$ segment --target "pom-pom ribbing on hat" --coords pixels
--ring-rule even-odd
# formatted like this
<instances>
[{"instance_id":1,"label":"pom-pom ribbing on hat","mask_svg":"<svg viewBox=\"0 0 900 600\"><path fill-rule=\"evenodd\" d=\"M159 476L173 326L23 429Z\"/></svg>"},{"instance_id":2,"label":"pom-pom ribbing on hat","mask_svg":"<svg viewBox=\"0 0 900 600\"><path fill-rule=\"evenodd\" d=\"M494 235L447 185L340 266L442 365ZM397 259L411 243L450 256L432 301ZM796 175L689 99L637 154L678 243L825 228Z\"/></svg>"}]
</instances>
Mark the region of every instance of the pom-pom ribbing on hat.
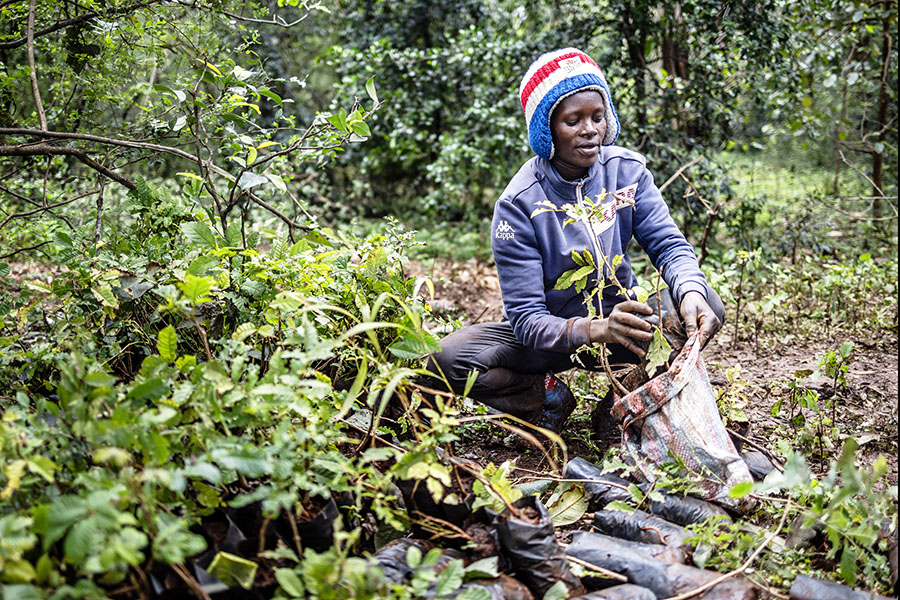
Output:
<instances>
[{"instance_id":1,"label":"pom-pom ribbing on hat","mask_svg":"<svg viewBox=\"0 0 900 600\"><path fill-rule=\"evenodd\" d=\"M566 97L584 90L597 90L605 98L607 131L600 144L611 145L619 135L619 123L613 105L608 85L601 69L588 55L574 48L566 48L544 54L532 63L522 80L519 91L521 103L525 115L530 145L537 155L550 160L554 154L550 125L550 118L555 107Z\"/></svg>"}]
</instances>

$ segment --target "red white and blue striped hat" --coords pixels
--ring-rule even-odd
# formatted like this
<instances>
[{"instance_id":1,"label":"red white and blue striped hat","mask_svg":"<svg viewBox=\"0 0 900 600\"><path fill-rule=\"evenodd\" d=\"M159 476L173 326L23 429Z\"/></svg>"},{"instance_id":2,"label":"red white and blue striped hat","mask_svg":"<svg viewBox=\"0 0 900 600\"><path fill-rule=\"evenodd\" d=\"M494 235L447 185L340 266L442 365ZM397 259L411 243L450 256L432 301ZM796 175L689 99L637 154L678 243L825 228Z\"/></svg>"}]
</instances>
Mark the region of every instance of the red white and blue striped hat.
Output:
<instances>
[{"instance_id":1,"label":"red white and blue striped hat","mask_svg":"<svg viewBox=\"0 0 900 600\"><path fill-rule=\"evenodd\" d=\"M550 118L555 107L566 97L584 90L597 90L605 98L607 130L601 145L612 145L619 133L619 122L613 106L608 85L601 69L588 55L574 48L566 48L544 54L532 63L522 80L519 91L521 103L526 120L530 145L537 155L550 161L554 154L550 125Z\"/></svg>"}]
</instances>

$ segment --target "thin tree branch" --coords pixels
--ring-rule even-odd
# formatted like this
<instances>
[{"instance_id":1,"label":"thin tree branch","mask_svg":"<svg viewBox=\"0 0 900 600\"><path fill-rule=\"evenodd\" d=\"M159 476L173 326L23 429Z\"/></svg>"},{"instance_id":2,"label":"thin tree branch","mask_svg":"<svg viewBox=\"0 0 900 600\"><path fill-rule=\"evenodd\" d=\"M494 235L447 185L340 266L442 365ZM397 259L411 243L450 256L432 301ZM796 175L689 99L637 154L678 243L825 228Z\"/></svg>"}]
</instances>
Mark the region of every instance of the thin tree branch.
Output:
<instances>
[{"instance_id":1,"label":"thin tree branch","mask_svg":"<svg viewBox=\"0 0 900 600\"><path fill-rule=\"evenodd\" d=\"M127 15L139 9L147 7L151 5L160 3L163 0L152 0L150 1L136 3L116 9L109 10L104 13L93 11L76 16L53 24L40 30L34 31L32 39L44 36L53 32L73 26L98 17L110 18L119 15ZM23 45L30 43L28 35L12 40L0 41L0 50L17 48Z\"/></svg>"},{"instance_id":2,"label":"thin tree branch","mask_svg":"<svg viewBox=\"0 0 900 600\"><path fill-rule=\"evenodd\" d=\"M65 200L59 202L48 206L43 206L30 210L17 213L13 213L7 216L0 224L0 230L10 221L15 218L19 218L28 216L53 209L70 203L96 192L89 192L89 193Z\"/></svg>"},{"instance_id":3,"label":"thin tree branch","mask_svg":"<svg viewBox=\"0 0 900 600\"><path fill-rule=\"evenodd\" d=\"M95 253L99 241L102 225L103 203L103 196L105 188L105 180L101 180L99 192L96 202L97 210L94 233L94 251Z\"/></svg>"},{"instance_id":4,"label":"thin tree branch","mask_svg":"<svg viewBox=\"0 0 900 600\"><path fill-rule=\"evenodd\" d=\"M34 30L35 8L36 0L30 0L27 22L26 38L27 48L27 59L29 67L29 73L33 95L40 123L41 130L44 131L48 130L46 117L41 98L37 78L34 54Z\"/></svg>"},{"instance_id":5,"label":"thin tree branch","mask_svg":"<svg viewBox=\"0 0 900 600\"><path fill-rule=\"evenodd\" d=\"M115 172L94 160L88 155L88 151L77 148L55 146L45 143L35 143L31 144L8 146L0 146L0 156L41 156L64 155L72 156L103 175L123 185L129 189L136 189L136 183L129 178Z\"/></svg>"},{"instance_id":6,"label":"thin tree branch","mask_svg":"<svg viewBox=\"0 0 900 600\"><path fill-rule=\"evenodd\" d=\"M20 253L32 250L37 249L45 245L50 243L49 239L36 245L27 247L21 248L9 253L4 255L0 255L0 260L4 260L16 255Z\"/></svg>"},{"instance_id":7,"label":"thin tree branch","mask_svg":"<svg viewBox=\"0 0 900 600\"><path fill-rule=\"evenodd\" d=\"M295 222L280 211L255 195L251 192L247 192L250 199L255 203L273 214L283 221L292 229L298 229L308 231L312 230L312 227Z\"/></svg>"},{"instance_id":8,"label":"thin tree branch","mask_svg":"<svg viewBox=\"0 0 900 600\"><path fill-rule=\"evenodd\" d=\"M658 188L660 193L661 193L676 179L685 171L693 166L703 159L703 155L699 155L689 162L678 169L663 185Z\"/></svg>"},{"instance_id":9,"label":"thin tree branch","mask_svg":"<svg viewBox=\"0 0 900 600\"><path fill-rule=\"evenodd\" d=\"M839 148L838 152L843 161L849 166L865 178L880 195L884 196L883 190L876 185L873 180L862 171L850 162L846 158L841 150Z\"/></svg>"}]
</instances>

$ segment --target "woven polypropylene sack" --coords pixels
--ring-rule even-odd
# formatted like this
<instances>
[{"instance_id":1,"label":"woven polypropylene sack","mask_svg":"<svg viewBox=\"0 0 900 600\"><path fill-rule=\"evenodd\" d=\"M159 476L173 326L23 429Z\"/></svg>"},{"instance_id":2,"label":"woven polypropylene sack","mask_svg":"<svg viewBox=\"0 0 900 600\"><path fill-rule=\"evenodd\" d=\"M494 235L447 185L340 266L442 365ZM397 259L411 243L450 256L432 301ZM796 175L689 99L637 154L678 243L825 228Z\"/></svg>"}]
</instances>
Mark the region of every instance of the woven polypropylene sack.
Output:
<instances>
[{"instance_id":1,"label":"woven polypropylene sack","mask_svg":"<svg viewBox=\"0 0 900 600\"><path fill-rule=\"evenodd\" d=\"M611 411L622 430L623 446L635 463L641 476L649 482L656 480L653 467L672 460L670 454L681 459L691 475L701 478L698 486L704 491L704 498L741 512L748 512L756 503L748 497L737 499L729 497L729 489L740 482L753 482L750 472L734 446L721 420L713 391L710 385L705 363L700 353L701 346L695 334L688 340L669 370L623 397L616 397Z\"/></svg>"}]
</instances>

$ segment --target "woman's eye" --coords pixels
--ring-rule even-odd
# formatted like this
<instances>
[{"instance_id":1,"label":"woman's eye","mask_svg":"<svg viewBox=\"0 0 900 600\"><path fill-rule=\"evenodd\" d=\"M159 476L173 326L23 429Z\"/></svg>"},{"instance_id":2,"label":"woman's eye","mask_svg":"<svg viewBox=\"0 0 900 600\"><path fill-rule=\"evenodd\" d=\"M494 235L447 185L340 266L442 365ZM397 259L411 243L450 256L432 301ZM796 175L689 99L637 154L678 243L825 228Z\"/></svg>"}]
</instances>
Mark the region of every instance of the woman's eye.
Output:
<instances>
[{"instance_id":1,"label":"woman's eye","mask_svg":"<svg viewBox=\"0 0 900 600\"><path fill-rule=\"evenodd\" d=\"M595 117L593 120L598 123L604 121L605 119L605 117L601 116L599 117Z\"/></svg>"},{"instance_id":2,"label":"woman's eye","mask_svg":"<svg viewBox=\"0 0 900 600\"><path fill-rule=\"evenodd\" d=\"M567 120L565 121L566 125L571 127L576 125L578 122L577 120L569 121L571 120Z\"/></svg>"}]
</instances>

